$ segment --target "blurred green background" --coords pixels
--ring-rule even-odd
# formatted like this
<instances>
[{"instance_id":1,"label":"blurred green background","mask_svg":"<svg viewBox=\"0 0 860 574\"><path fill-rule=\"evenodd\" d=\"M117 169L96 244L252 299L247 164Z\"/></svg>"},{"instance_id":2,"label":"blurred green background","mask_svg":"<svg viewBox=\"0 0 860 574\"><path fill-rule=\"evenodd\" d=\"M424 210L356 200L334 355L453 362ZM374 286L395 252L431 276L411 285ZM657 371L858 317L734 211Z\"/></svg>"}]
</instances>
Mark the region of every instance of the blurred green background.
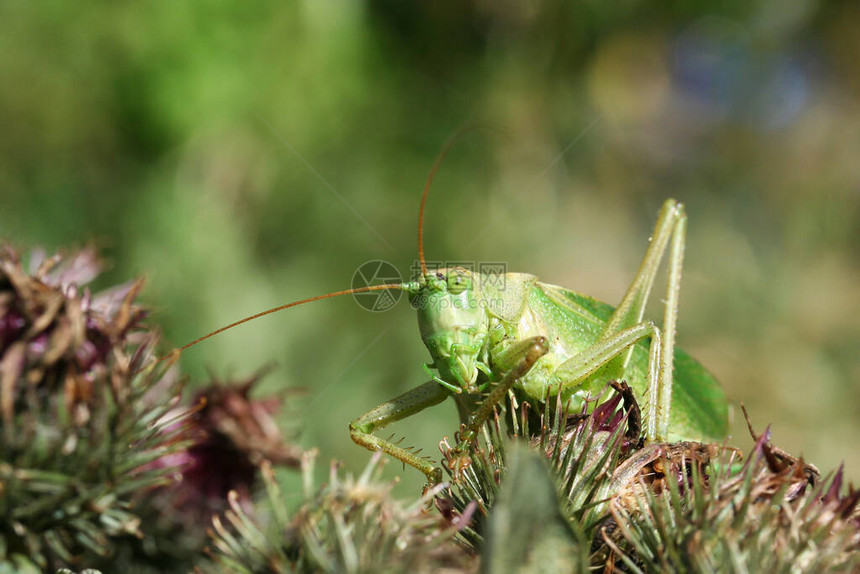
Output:
<instances>
[{"instance_id":1,"label":"blurred green background","mask_svg":"<svg viewBox=\"0 0 860 574\"><path fill-rule=\"evenodd\" d=\"M771 423L776 444L830 471L844 459L850 478L860 479L860 302L860 9L856 3L772 0L709 2L415 2L316 0L303 2L45 3L5 0L0 6L0 234L21 247L59 248L97 241L111 267L102 285L145 274L154 322L162 326L167 348L269 306L348 287L355 269L372 258L390 261L406 276L415 258L418 202L427 173L446 138L467 121L495 126L495 132L474 132L458 142L437 176L427 207L426 248L429 260L496 261L615 304L635 272L660 205L669 196L687 203L689 231L678 340L721 379L733 404L746 403L759 433ZM264 391L305 386L309 394L286 416L305 427L300 441L358 471L370 455L349 440L347 423L377 404L426 380L420 364L428 359L407 302L385 313L369 313L347 297L294 309L235 330L186 353L181 364L198 385L209 367L219 374L245 375L274 360L279 368L265 379ZM435 456L438 438L456 431L456 409L446 403L394 428ZM736 408L733 444L751 444ZM409 469L401 489L419 487L424 478Z\"/></svg>"}]
</instances>

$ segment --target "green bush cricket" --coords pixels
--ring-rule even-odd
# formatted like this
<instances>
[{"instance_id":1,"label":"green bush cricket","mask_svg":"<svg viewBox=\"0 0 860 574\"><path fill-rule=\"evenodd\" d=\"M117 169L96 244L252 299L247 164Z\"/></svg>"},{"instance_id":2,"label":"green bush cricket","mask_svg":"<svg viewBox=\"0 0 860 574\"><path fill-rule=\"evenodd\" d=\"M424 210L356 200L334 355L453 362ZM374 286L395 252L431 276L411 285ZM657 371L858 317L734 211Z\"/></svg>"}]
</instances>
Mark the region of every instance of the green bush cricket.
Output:
<instances>
[{"instance_id":1,"label":"green bush cricket","mask_svg":"<svg viewBox=\"0 0 860 574\"><path fill-rule=\"evenodd\" d=\"M537 405L558 393L575 410L613 379L628 381L644 408L646 440L722 440L728 432L728 405L721 387L699 362L674 346L687 217L681 204L671 199L664 202L640 268L617 308L565 288L540 282L534 275L525 273L483 274L464 268L428 269L423 251L423 224L427 196L435 174L450 147L450 140L438 157L425 184L419 211L418 239L421 274L417 281L369 286L333 292L279 306L232 323L181 347L179 352L232 327L284 309L340 295L390 289L406 292L417 313L421 337L433 360L423 366L432 379L380 405L349 423L350 435L356 443L372 451L380 450L424 473L431 485L441 481L442 471L429 460L373 433L454 396L464 429L459 437L464 449L510 391L519 399ZM668 251L668 283L661 329L643 316L662 259Z\"/></svg>"}]
</instances>

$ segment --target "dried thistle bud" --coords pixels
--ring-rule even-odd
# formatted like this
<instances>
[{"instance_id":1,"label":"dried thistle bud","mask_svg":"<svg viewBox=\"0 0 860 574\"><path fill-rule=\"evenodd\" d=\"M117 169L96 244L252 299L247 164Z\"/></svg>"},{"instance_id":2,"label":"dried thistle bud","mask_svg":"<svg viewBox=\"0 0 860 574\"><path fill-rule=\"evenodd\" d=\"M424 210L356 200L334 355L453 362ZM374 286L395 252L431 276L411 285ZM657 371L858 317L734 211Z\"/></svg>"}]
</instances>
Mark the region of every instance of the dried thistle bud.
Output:
<instances>
[{"instance_id":1,"label":"dried thistle bud","mask_svg":"<svg viewBox=\"0 0 860 574\"><path fill-rule=\"evenodd\" d=\"M258 480L260 464L264 461L277 465L299 468L304 451L283 435L273 417L282 406L283 397L251 398L250 394L268 369L264 369L241 381L227 382L213 377L209 385L197 393L192 400L192 406L177 410L190 415L190 422L187 434L190 440L186 447L158 460L153 464L181 468L181 482L158 491L158 504L163 514L174 516L176 522L198 527L209 522L212 515L224 511L228 506L228 494L235 491L240 502L244 504L250 501L252 491Z\"/></svg>"},{"instance_id":2,"label":"dried thistle bud","mask_svg":"<svg viewBox=\"0 0 860 574\"><path fill-rule=\"evenodd\" d=\"M243 381L231 384L213 378L209 386L198 393L194 402L204 401L204 405L196 415L195 422L211 442L220 442L225 439L251 463L256 466L263 460L269 460L272 464L300 468L303 450L287 441L273 418L283 405L283 397L272 396L261 399L250 399L251 392L267 372L268 368L257 372Z\"/></svg>"},{"instance_id":3,"label":"dried thistle bud","mask_svg":"<svg viewBox=\"0 0 860 574\"><path fill-rule=\"evenodd\" d=\"M47 258L41 252L34 252L29 261L29 270L25 270L20 258L9 246L0 247L0 370L0 410L9 440L14 414L22 409L42 408L48 410L59 393L77 425L86 424L97 397L93 386L103 382L117 387L119 378L128 376L130 358L125 347L132 343L132 334L147 313L133 302L143 284L142 280L129 282L94 296L85 285L99 273L101 265L90 247L65 258L58 256ZM23 445L29 438L22 436Z\"/></svg>"}]
</instances>

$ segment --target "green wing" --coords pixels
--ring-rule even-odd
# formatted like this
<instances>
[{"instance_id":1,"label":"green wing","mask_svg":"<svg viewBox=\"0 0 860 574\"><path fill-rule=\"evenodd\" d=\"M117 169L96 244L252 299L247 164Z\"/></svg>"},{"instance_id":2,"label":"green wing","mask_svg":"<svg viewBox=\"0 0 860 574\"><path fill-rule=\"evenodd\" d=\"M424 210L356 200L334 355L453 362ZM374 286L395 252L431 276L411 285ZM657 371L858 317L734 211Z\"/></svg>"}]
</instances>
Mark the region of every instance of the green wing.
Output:
<instances>
[{"instance_id":1,"label":"green wing","mask_svg":"<svg viewBox=\"0 0 860 574\"><path fill-rule=\"evenodd\" d=\"M697 361L682 350L676 347L674 361L674 379L670 420L670 438L680 440L721 440L728 435L728 403L724 392L715 378ZM605 325L609 320L614 310L612 306L585 295L557 286L537 282L537 286L573 320ZM633 360L647 365L649 338L637 344Z\"/></svg>"}]
</instances>

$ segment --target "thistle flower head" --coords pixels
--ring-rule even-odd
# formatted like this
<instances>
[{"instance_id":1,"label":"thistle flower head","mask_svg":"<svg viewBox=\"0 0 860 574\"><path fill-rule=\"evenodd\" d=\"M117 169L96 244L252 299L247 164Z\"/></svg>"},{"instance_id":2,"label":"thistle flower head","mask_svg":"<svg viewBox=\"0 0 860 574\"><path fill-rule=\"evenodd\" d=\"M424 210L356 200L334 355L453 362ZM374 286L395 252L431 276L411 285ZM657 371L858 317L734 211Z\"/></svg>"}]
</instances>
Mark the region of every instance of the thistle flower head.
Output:
<instances>
[{"instance_id":1,"label":"thistle flower head","mask_svg":"<svg viewBox=\"0 0 860 574\"><path fill-rule=\"evenodd\" d=\"M164 432L167 423L157 422L178 399L178 384L166 365L142 369L157 336L140 324L146 313L135 301L143 281L130 282L94 296L85 285L100 271L94 251L88 248L67 257L32 254L27 270L16 252L6 245L0 248L0 482L0 560L26 556L41 568L109 555L120 538L140 535L140 520L129 504L134 493L170 481L172 469L149 467L150 462L182 445L175 439L183 430L183 417L173 421L174 431Z\"/></svg>"},{"instance_id":2,"label":"thistle flower head","mask_svg":"<svg viewBox=\"0 0 860 574\"><path fill-rule=\"evenodd\" d=\"M461 526L430 511L429 503L438 489L429 492L411 504L405 504L391 497L392 483L381 481L380 471L384 462L379 452L359 476L344 476L335 463L331 466L327 483L318 488L313 487L313 467L315 456L313 451L304 455L302 465L305 487L305 502L292 514L287 510L283 496L268 463L262 465L264 482L269 495L269 528L263 528L264 519L240 504L235 493L230 495L230 510L213 520L212 539L212 557L219 571L243 574L293 572L354 573L393 572L475 572L475 556L453 542L453 536Z\"/></svg>"},{"instance_id":3,"label":"thistle flower head","mask_svg":"<svg viewBox=\"0 0 860 574\"><path fill-rule=\"evenodd\" d=\"M190 444L156 463L164 465L181 467L182 483L172 487L165 493L173 510L183 517L183 522L208 522L212 515L227 509L227 493L235 491L241 501L248 501L259 476L259 465L265 460L274 465L298 468L304 451L282 433L274 417L283 405L283 397L272 396L261 399L251 399L250 394L268 369L264 369L239 382L225 382L213 377L209 384L194 395L191 406L180 410L190 413L189 430Z\"/></svg>"}]
</instances>

